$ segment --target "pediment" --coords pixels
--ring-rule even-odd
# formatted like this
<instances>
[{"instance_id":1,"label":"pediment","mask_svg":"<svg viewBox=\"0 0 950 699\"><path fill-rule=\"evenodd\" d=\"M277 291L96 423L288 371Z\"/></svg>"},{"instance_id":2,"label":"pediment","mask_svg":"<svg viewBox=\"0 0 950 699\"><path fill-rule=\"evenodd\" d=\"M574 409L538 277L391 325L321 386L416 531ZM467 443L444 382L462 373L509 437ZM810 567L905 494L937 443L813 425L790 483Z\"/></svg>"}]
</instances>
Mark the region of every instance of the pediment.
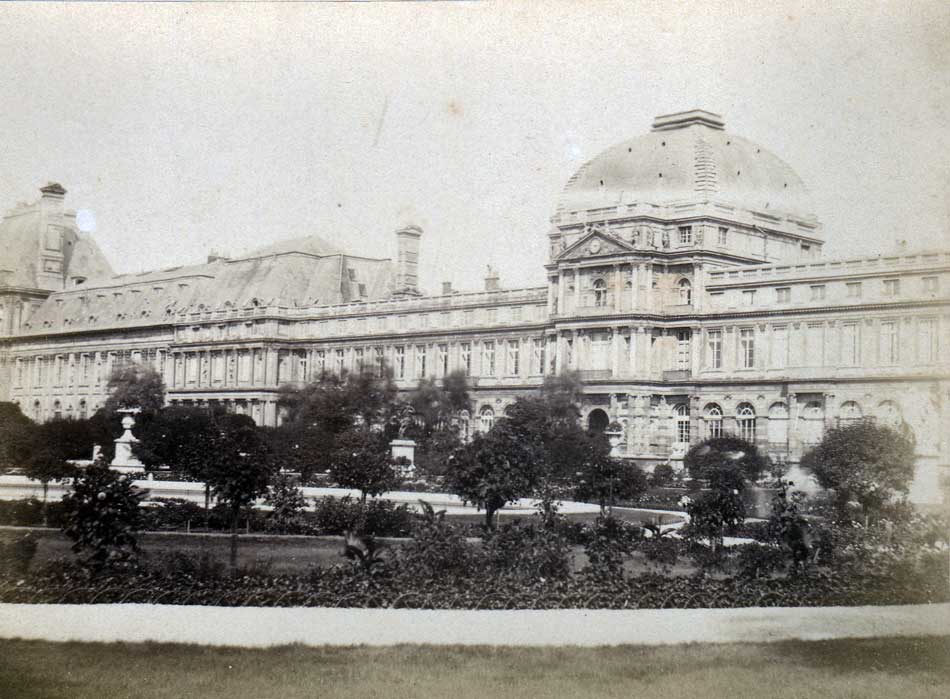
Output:
<instances>
[{"instance_id":1,"label":"pediment","mask_svg":"<svg viewBox=\"0 0 950 699\"><path fill-rule=\"evenodd\" d=\"M607 256L634 251L633 247L627 243L599 229L594 229L559 254L556 259L562 261L576 259Z\"/></svg>"}]
</instances>

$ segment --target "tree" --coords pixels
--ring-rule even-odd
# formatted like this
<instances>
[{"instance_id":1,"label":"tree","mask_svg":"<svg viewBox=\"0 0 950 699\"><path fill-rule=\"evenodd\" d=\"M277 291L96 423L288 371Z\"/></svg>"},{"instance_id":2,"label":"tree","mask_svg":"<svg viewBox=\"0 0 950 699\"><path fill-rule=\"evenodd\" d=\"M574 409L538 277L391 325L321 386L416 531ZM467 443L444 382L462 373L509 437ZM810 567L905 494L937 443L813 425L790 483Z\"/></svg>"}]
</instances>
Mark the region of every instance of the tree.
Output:
<instances>
[{"instance_id":1,"label":"tree","mask_svg":"<svg viewBox=\"0 0 950 699\"><path fill-rule=\"evenodd\" d=\"M725 528L735 526L745 520L745 504L742 497L747 481L757 479L767 464L755 445L738 437L727 435L709 439L692 446L683 459L692 478L705 480L709 489L687 505L686 510L690 517L690 521L686 528L686 536L708 539L715 554L721 545Z\"/></svg>"},{"instance_id":2,"label":"tree","mask_svg":"<svg viewBox=\"0 0 950 699\"><path fill-rule=\"evenodd\" d=\"M302 514L306 507L306 499L295 481L286 475L278 475L268 488L265 503L272 508L268 520L268 528L281 533L288 533L293 534L300 533L303 528L304 522Z\"/></svg>"},{"instance_id":3,"label":"tree","mask_svg":"<svg viewBox=\"0 0 950 699\"><path fill-rule=\"evenodd\" d=\"M461 443L456 415L470 407L468 383L464 372L457 371L444 376L440 385L433 379L422 379L407 401L411 411L411 417L403 435L416 441L415 464L424 474L443 475L449 457ZM396 437L399 431L390 429L387 436Z\"/></svg>"},{"instance_id":4,"label":"tree","mask_svg":"<svg viewBox=\"0 0 950 699\"><path fill-rule=\"evenodd\" d=\"M394 468L388 439L382 432L363 426L353 428L338 436L332 458L330 471L336 483L341 487L358 489L361 494L361 502L364 506L368 495L377 496L395 487L399 480Z\"/></svg>"},{"instance_id":5,"label":"tree","mask_svg":"<svg viewBox=\"0 0 950 699\"><path fill-rule=\"evenodd\" d=\"M29 453L33 430L36 424L22 413L18 405L10 402L0 402L0 469L22 467Z\"/></svg>"},{"instance_id":6,"label":"tree","mask_svg":"<svg viewBox=\"0 0 950 699\"><path fill-rule=\"evenodd\" d=\"M164 405L165 397L165 386L161 375L150 365L133 363L113 369L107 384L109 395L104 405L104 411L108 417L113 418L119 409L128 408L137 408L141 410L140 417L144 422L159 412Z\"/></svg>"},{"instance_id":7,"label":"tree","mask_svg":"<svg viewBox=\"0 0 950 699\"><path fill-rule=\"evenodd\" d=\"M536 490L542 475L544 463L544 449L539 439L516 431L507 419L503 418L486 434L477 434L471 443L462 446L452 455L447 479L450 489L465 501L476 505L485 511L485 524L489 530L494 529L494 514L511 501L532 495Z\"/></svg>"},{"instance_id":8,"label":"tree","mask_svg":"<svg viewBox=\"0 0 950 699\"><path fill-rule=\"evenodd\" d=\"M218 455L221 428L218 423L227 419L223 411L216 412L208 408L195 406L169 406L161 411L138 431L139 443L133 447L134 453L147 468L153 469L164 466L183 473L190 477L205 484L205 501L206 527L210 514L211 487L209 481L209 471Z\"/></svg>"},{"instance_id":9,"label":"tree","mask_svg":"<svg viewBox=\"0 0 950 699\"><path fill-rule=\"evenodd\" d=\"M628 500L638 497L646 491L648 486L647 477L639 467L632 463L611 457L609 444L605 446L600 443L604 435L589 435L588 440L588 455L582 462L582 467L578 473L574 495L576 500L599 503L602 516L606 516L616 500Z\"/></svg>"},{"instance_id":10,"label":"tree","mask_svg":"<svg viewBox=\"0 0 950 699\"><path fill-rule=\"evenodd\" d=\"M894 498L907 493L914 475L915 445L910 437L894 429L866 420L829 430L819 444L803 456L801 466L811 472L822 487L834 491L836 509L842 517L847 514L850 503L857 503L864 515L865 527Z\"/></svg>"},{"instance_id":11,"label":"tree","mask_svg":"<svg viewBox=\"0 0 950 699\"><path fill-rule=\"evenodd\" d=\"M53 443L37 443L35 448L25 462L27 477L40 482L43 490L42 523L44 527L48 525L48 489L50 482L65 480L74 474L76 468L64 457L62 449Z\"/></svg>"},{"instance_id":12,"label":"tree","mask_svg":"<svg viewBox=\"0 0 950 699\"><path fill-rule=\"evenodd\" d=\"M132 478L112 471L104 460L100 459L82 471L74 481L72 489L63 499L66 515L65 533L73 542L72 549L86 565L97 571L119 564L133 562L138 551L137 534L144 522L139 506L148 493L133 485Z\"/></svg>"},{"instance_id":13,"label":"tree","mask_svg":"<svg viewBox=\"0 0 950 699\"><path fill-rule=\"evenodd\" d=\"M205 469L205 474L212 493L220 502L224 503L228 512L231 526L230 566L233 572L237 567L238 525L242 511L267 493L275 468L270 452L261 434L250 417L242 415L225 414L217 417L215 421L216 431L211 443L212 450Z\"/></svg>"}]
</instances>

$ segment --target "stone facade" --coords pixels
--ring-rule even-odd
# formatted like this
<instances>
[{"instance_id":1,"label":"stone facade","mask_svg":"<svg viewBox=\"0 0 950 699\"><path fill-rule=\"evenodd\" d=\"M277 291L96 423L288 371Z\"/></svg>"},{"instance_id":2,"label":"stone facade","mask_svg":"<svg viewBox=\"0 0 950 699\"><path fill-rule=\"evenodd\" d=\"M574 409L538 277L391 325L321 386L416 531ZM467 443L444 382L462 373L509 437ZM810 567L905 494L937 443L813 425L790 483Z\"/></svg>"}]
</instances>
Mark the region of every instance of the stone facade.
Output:
<instances>
[{"instance_id":1,"label":"stone facade","mask_svg":"<svg viewBox=\"0 0 950 699\"><path fill-rule=\"evenodd\" d=\"M690 442L727 431L751 438L775 458L794 464L829 426L869 416L913 431L921 461L914 499L935 500L940 476L948 471L946 428L950 422L950 251L932 250L823 261L821 226L809 208L807 191L790 167L760 147L725 131L721 117L698 111L656 118L651 133L621 144L586 163L567 184L551 220L546 287L503 289L490 271L484 292L424 294L417 288L417 264L425 236L416 226L397 230L397 261L356 258L312 237L278 244L236 260L210 257L207 264L137 275L81 274L63 266L55 283L0 286L0 303L4 303L0 398L16 401L33 418L88 414L103 403L108 372L121 362L150 362L164 375L171 403L222 402L264 424L278 423L277 387L331 372L392 368L398 387L409 391L420 379L463 369L473 385L473 411L461 421L467 432L488 428L517 396L537 389L546 374L576 369L585 382L584 419L592 426L621 425L620 453L647 466L681 456ZM30 298L33 314L9 314Z\"/></svg>"}]
</instances>

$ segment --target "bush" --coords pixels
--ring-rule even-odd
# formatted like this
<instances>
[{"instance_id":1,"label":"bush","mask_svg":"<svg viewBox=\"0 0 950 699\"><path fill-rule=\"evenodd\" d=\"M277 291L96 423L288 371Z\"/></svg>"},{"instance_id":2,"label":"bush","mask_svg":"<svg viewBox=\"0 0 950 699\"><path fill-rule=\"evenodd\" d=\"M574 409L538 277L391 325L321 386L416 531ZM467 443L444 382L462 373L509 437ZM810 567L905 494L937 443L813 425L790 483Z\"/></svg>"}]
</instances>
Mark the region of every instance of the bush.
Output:
<instances>
[{"instance_id":1,"label":"bush","mask_svg":"<svg viewBox=\"0 0 950 699\"><path fill-rule=\"evenodd\" d=\"M637 541L643 536L641 528L617 518L607 516L598 518L590 528L588 542L584 547L589 563L588 574L608 579L623 578L623 562L635 551Z\"/></svg>"},{"instance_id":2,"label":"bush","mask_svg":"<svg viewBox=\"0 0 950 699\"><path fill-rule=\"evenodd\" d=\"M570 546L558 527L546 524L537 514L531 521L509 523L487 533L483 544L487 567L496 574L509 576L526 581L546 579L563 579L569 577L571 569Z\"/></svg>"},{"instance_id":3,"label":"bush","mask_svg":"<svg viewBox=\"0 0 950 699\"><path fill-rule=\"evenodd\" d=\"M732 548L736 557L737 568L739 576L751 578L767 577L785 569L787 556L782 550L774 546L769 546L758 543L751 543Z\"/></svg>"},{"instance_id":4,"label":"bush","mask_svg":"<svg viewBox=\"0 0 950 699\"><path fill-rule=\"evenodd\" d=\"M204 508L193 502L178 498L158 498L148 501L147 506L143 507L143 528L149 530L184 530L190 526L203 525L206 517Z\"/></svg>"},{"instance_id":5,"label":"bush","mask_svg":"<svg viewBox=\"0 0 950 699\"><path fill-rule=\"evenodd\" d=\"M7 501L0 501L0 525L11 526L41 526L43 519L43 502L36 498L30 498ZM64 522L65 510L62 502L49 501L47 505L48 526L52 527L61 528Z\"/></svg>"},{"instance_id":6,"label":"bush","mask_svg":"<svg viewBox=\"0 0 950 699\"><path fill-rule=\"evenodd\" d=\"M475 577L480 567L481 551L477 546L467 541L461 528L445 520L444 511L437 512L427 503L420 501L422 513L413 525L411 540L397 550L395 565L400 575L409 579L428 580L459 580Z\"/></svg>"},{"instance_id":7,"label":"bush","mask_svg":"<svg viewBox=\"0 0 950 699\"><path fill-rule=\"evenodd\" d=\"M266 518L266 527L268 531L277 532L285 534L300 534L305 532L307 528L306 520L303 515L306 504L306 499L295 482L285 475L280 475L269 487L265 503L273 508Z\"/></svg>"},{"instance_id":8,"label":"bush","mask_svg":"<svg viewBox=\"0 0 950 699\"><path fill-rule=\"evenodd\" d=\"M341 498L327 497L316 499L314 512L312 516L312 533L328 535L342 535L348 531L358 531L365 535L392 537L408 536L411 532L413 516L407 504L399 505L387 500L370 500L366 502L365 507L348 495Z\"/></svg>"},{"instance_id":9,"label":"bush","mask_svg":"<svg viewBox=\"0 0 950 699\"><path fill-rule=\"evenodd\" d=\"M0 567L8 570L17 575L22 575L26 574L38 547L37 541L29 531L7 542L0 541Z\"/></svg>"},{"instance_id":10,"label":"bush","mask_svg":"<svg viewBox=\"0 0 950 699\"><path fill-rule=\"evenodd\" d=\"M675 469L668 463L662 463L656 465L650 477L650 483L652 487L663 487L671 485L675 479Z\"/></svg>"},{"instance_id":11,"label":"bush","mask_svg":"<svg viewBox=\"0 0 950 699\"><path fill-rule=\"evenodd\" d=\"M676 564L679 558L681 546L680 542L672 538L654 536L643 540L639 547L644 554L648 561L664 566L672 566Z\"/></svg>"}]
</instances>

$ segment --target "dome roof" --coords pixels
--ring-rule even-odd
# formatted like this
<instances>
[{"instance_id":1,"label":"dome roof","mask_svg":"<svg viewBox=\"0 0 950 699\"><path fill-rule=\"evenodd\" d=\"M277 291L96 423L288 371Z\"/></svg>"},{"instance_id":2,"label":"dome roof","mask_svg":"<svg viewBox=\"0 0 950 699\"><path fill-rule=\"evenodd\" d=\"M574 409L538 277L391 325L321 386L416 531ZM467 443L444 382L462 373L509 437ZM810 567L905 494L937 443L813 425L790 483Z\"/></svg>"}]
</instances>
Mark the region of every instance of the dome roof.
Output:
<instances>
[{"instance_id":1,"label":"dome roof","mask_svg":"<svg viewBox=\"0 0 950 699\"><path fill-rule=\"evenodd\" d=\"M656 117L651 133L619 144L605 151L581 167L569 180L558 202L558 212L583 210L635 203L661 205L708 202L722 203L743 210L813 220L814 215L809 193L798 175L781 159L753 142L726 132L721 116L700 110Z\"/></svg>"}]
</instances>

